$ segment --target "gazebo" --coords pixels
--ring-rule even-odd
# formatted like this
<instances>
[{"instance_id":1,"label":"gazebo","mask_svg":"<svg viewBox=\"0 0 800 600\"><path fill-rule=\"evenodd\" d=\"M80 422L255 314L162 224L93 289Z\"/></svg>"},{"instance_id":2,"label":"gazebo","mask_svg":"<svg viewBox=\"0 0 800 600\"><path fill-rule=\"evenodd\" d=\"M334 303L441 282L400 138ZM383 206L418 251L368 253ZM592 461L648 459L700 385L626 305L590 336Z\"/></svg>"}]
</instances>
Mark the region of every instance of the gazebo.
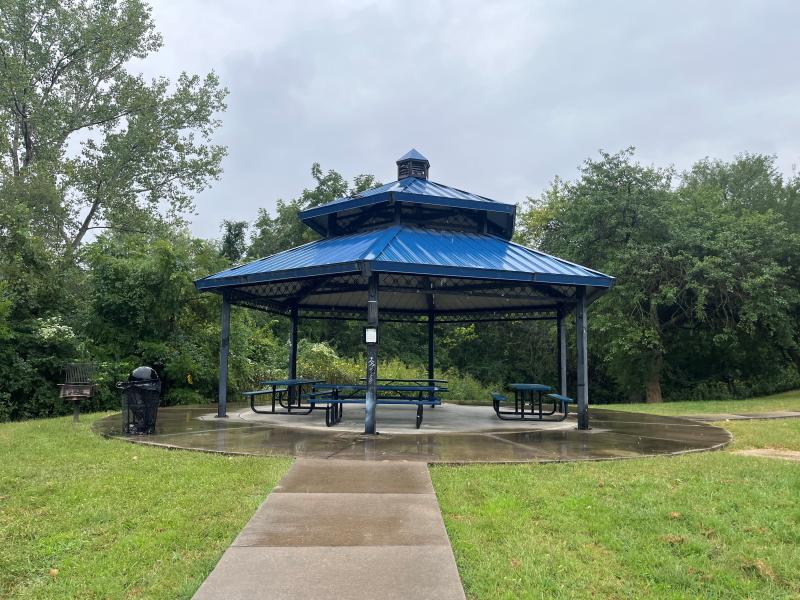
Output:
<instances>
[{"instance_id":1,"label":"gazebo","mask_svg":"<svg viewBox=\"0 0 800 600\"><path fill-rule=\"evenodd\" d=\"M300 212L299 219L321 236L318 240L195 281L197 290L222 295L218 417L226 417L230 311L233 304L290 317L291 328L288 378L296 379L298 330L299 318L355 320L365 323L366 376L365 433L376 434L378 331L380 322L415 322L428 324L428 379L434 380L435 323L490 321L556 320L560 394L567 395L567 363L565 317L574 312L576 321L578 429L589 429L587 365L587 307L614 284L614 277L512 242L516 207L431 181L428 177L430 162L413 149L396 161L398 181Z\"/></svg>"}]
</instances>

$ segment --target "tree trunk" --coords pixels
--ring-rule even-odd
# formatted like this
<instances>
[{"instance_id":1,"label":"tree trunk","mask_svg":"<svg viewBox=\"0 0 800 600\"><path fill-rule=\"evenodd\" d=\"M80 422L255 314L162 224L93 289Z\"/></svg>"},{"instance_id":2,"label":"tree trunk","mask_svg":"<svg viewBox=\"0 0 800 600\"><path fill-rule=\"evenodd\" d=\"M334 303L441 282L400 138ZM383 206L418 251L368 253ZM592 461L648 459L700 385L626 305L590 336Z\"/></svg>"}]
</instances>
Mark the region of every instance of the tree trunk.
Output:
<instances>
[{"instance_id":1,"label":"tree trunk","mask_svg":"<svg viewBox=\"0 0 800 600\"><path fill-rule=\"evenodd\" d=\"M659 403L663 402L660 379L663 365L663 356L659 353L654 357L649 370L646 385L646 403Z\"/></svg>"},{"instance_id":2,"label":"tree trunk","mask_svg":"<svg viewBox=\"0 0 800 600\"><path fill-rule=\"evenodd\" d=\"M799 374L800 372L800 351L794 348L789 350L789 354L794 363Z\"/></svg>"}]
</instances>

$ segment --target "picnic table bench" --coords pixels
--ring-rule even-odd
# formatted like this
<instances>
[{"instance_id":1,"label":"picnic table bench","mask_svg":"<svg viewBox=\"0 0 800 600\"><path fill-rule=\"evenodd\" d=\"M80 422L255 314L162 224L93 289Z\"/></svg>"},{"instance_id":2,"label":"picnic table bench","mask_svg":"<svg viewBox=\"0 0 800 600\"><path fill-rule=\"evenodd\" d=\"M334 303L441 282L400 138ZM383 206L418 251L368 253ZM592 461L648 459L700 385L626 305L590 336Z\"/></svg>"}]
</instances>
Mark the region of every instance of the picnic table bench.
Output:
<instances>
[{"instance_id":1,"label":"picnic table bench","mask_svg":"<svg viewBox=\"0 0 800 600\"><path fill-rule=\"evenodd\" d=\"M382 383L376 386L377 395L376 402L381 405L411 405L416 406L416 429L420 428L423 418L424 407L440 405L442 400L435 394L448 391L446 388L433 385L417 385L415 381L428 381L428 379L420 380L411 380L411 383ZM367 384L348 384L320 383L314 385L312 392L305 395L308 402L317 400L319 392L332 392L331 396L326 396L323 401L339 408L326 410L326 425L331 426L341 421L344 404L366 404ZM396 382L400 380L392 379L387 381Z\"/></svg>"},{"instance_id":2,"label":"picnic table bench","mask_svg":"<svg viewBox=\"0 0 800 600\"><path fill-rule=\"evenodd\" d=\"M250 400L251 411L260 414L281 414L306 415L319 408L315 403L310 403L304 406L302 402L307 396L303 389L311 389L313 385L321 383L324 381L301 378L273 380L260 381L260 385L267 386L263 389L243 392L242 396ZM264 396L269 396L271 400L271 411L256 409L256 400ZM276 403L284 410L276 411Z\"/></svg>"},{"instance_id":3,"label":"picnic table bench","mask_svg":"<svg viewBox=\"0 0 800 600\"><path fill-rule=\"evenodd\" d=\"M528 383L513 383L508 386L514 393L514 411L500 409L502 404L509 401L508 397L497 392L492 392L491 396L495 413L501 420L516 420L563 421L568 416L568 405L575 401L571 398L563 395L552 393L553 388L544 384ZM545 411L543 407L545 403L543 398L547 398L552 406L552 410ZM526 413L526 406L530 408Z\"/></svg>"}]
</instances>

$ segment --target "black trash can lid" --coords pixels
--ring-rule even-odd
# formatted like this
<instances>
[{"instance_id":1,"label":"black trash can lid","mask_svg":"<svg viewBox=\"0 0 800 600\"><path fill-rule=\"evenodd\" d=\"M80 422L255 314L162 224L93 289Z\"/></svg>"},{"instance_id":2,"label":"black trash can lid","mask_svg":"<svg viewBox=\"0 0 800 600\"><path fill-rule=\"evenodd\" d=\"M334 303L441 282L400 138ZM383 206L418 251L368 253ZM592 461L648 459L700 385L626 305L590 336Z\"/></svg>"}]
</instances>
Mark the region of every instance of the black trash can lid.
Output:
<instances>
[{"instance_id":1,"label":"black trash can lid","mask_svg":"<svg viewBox=\"0 0 800 600\"><path fill-rule=\"evenodd\" d=\"M146 366L140 366L132 371L128 378L128 382L144 382L148 381L159 380L159 377L156 371L150 367Z\"/></svg>"}]
</instances>

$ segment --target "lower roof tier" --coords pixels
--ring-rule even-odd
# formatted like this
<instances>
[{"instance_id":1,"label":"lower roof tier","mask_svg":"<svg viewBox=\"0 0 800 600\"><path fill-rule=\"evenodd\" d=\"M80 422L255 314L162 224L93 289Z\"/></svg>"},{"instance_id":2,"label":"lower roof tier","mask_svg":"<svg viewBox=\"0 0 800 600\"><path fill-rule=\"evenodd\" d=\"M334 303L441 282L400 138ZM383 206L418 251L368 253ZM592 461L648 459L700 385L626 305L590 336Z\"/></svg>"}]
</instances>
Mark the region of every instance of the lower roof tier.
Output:
<instances>
[{"instance_id":1,"label":"lower roof tier","mask_svg":"<svg viewBox=\"0 0 800 600\"><path fill-rule=\"evenodd\" d=\"M365 309L368 273L380 273L381 310L404 314L423 314L432 310L440 314L461 314L500 311L507 313L547 310L574 303L576 287L585 287L590 301L613 286L613 277L492 235L396 225L343 236L322 239L197 280L195 284L198 290L225 293L232 302L286 314L292 305L316 312L360 312Z\"/></svg>"}]
</instances>

